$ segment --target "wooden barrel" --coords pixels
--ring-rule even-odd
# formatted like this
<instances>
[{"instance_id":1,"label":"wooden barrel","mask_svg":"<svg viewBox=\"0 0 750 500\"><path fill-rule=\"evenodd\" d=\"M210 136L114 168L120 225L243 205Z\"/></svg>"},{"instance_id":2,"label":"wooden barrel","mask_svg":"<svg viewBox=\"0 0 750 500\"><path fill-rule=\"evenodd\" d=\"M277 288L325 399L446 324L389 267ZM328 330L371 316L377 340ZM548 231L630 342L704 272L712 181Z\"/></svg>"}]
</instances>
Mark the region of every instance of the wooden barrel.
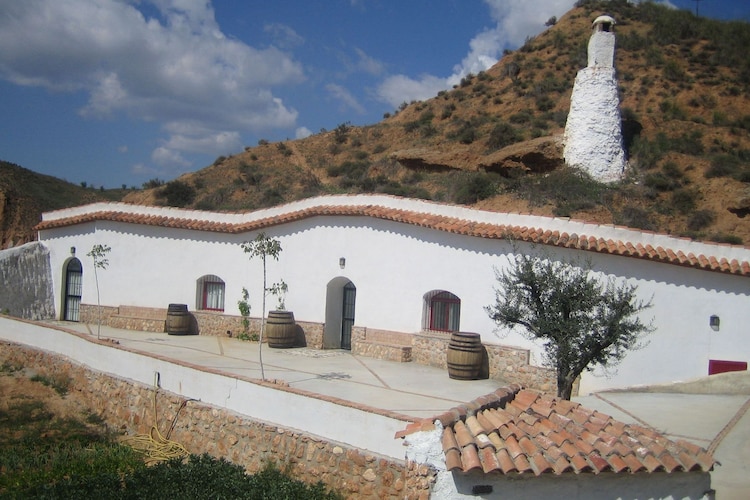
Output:
<instances>
[{"instance_id":1,"label":"wooden barrel","mask_svg":"<svg viewBox=\"0 0 750 500\"><path fill-rule=\"evenodd\" d=\"M451 337L447 353L447 361L449 377L453 379L464 380L473 380L478 378L482 363L483 351L480 335L476 333L462 332L454 332Z\"/></svg>"},{"instance_id":2,"label":"wooden barrel","mask_svg":"<svg viewBox=\"0 0 750 500\"><path fill-rule=\"evenodd\" d=\"M186 335L190 333L190 316L188 312L188 306L185 304L169 304L167 313L166 326L167 333L171 335Z\"/></svg>"},{"instance_id":3,"label":"wooden barrel","mask_svg":"<svg viewBox=\"0 0 750 500\"><path fill-rule=\"evenodd\" d=\"M265 332L269 347L276 348L290 348L295 346L297 329L294 317L293 312L289 311L269 311L266 323Z\"/></svg>"}]
</instances>

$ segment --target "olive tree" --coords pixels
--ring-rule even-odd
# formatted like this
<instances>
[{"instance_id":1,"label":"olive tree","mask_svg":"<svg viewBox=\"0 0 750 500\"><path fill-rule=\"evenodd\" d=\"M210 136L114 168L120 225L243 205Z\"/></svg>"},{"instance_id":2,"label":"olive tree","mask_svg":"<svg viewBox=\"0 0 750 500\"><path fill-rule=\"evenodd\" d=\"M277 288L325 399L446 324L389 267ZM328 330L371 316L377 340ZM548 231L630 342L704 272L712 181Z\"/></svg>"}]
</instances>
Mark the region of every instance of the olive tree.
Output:
<instances>
[{"instance_id":1,"label":"olive tree","mask_svg":"<svg viewBox=\"0 0 750 500\"><path fill-rule=\"evenodd\" d=\"M502 270L495 269L497 284L495 291L495 302L484 309L499 327L513 328L519 325L527 338L542 340L545 364L556 370L558 398L570 399L574 382L584 370L593 370L595 366L608 367L614 366L624 358L629 351L643 346L642 337L653 330L650 323L644 324L638 314L651 306L651 301L646 302L636 299L636 286L610 278L602 280L592 270L590 261L584 264L516 253L508 267Z\"/></svg>"}]
</instances>

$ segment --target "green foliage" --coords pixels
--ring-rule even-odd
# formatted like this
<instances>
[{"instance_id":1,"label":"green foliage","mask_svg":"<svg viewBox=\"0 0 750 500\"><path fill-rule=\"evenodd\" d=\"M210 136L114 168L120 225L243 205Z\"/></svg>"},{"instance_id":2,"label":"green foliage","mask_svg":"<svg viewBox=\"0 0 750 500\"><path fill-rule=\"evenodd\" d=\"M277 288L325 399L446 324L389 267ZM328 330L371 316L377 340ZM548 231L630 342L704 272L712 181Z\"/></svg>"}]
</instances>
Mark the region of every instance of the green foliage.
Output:
<instances>
[{"instance_id":1,"label":"green foliage","mask_svg":"<svg viewBox=\"0 0 750 500\"><path fill-rule=\"evenodd\" d=\"M716 216L715 212L709 209L702 209L694 212L689 218L687 222L687 226L689 230L694 231L698 231L703 229L709 226L714 223Z\"/></svg>"},{"instance_id":2,"label":"green foliage","mask_svg":"<svg viewBox=\"0 0 750 500\"><path fill-rule=\"evenodd\" d=\"M673 192L671 198L671 206L681 214L687 214L694 211L697 205L698 193L695 189L686 189L682 188Z\"/></svg>"},{"instance_id":3,"label":"green foliage","mask_svg":"<svg viewBox=\"0 0 750 500\"><path fill-rule=\"evenodd\" d=\"M714 234L709 236L709 240L718 243L723 243L735 245L743 245L743 240L738 236L730 234Z\"/></svg>"},{"instance_id":4,"label":"green foliage","mask_svg":"<svg viewBox=\"0 0 750 500\"><path fill-rule=\"evenodd\" d=\"M522 140L522 136L520 132L515 129L511 124L503 121L499 121L490 132L487 142L487 147L489 151L494 151Z\"/></svg>"},{"instance_id":5,"label":"green foliage","mask_svg":"<svg viewBox=\"0 0 750 500\"><path fill-rule=\"evenodd\" d=\"M665 100L660 103L659 108L662 113L665 120L679 120L683 121L686 120L687 116L685 112L675 101L669 100Z\"/></svg>"},{"instance_id":6,"label":"green foliage","mask_svg":"<svg viewBox=\"0 0 750 500\"><path fill-rule=\"evenodd\" d=\"M190 185L182 181L177 180L167 183L157 194L158 196L166 200L166 205L174 207L184 207L193 202L196 194L195 189Z\"/></svg>"},{"instance_id":7,"label":"green foliage","mask_svg":"<svg viewBox=\"0 0 750 500\"><path fill-rule=\"evenodd\" d=\"M534 176L525 176L510 180L507 184L507 188L515 193L520 197L527 199L532 206L541 206L547 204L554 204L554 214L558 216L571 216L573 212L591 208L603 203L605 195L609 188L604 184L597 182L584 172L574 168L559 168L544 175Z\"/></svg>"},{"instance_id":8,"label":"green foliage","mask_svg":"<svg viewBox=\"0 0 750 500\"><path fill-rule=\"evenodd\" d=\"M666 79L675 82L682 82L686 80L687 76L681 65L674 59L671 59L665 63L663 69L663 74Z\"/></svg>"},{"instance_id":9,"label":"green foliage","mask_svg":"<svg viewBox=\"0 0 750 500\"><path fill-rule=\"evenodd\" d=\"M639 207L633 206L625 206L621 212L615 214L614 219L615 224L644 230L655 230L656 228L649 212Z\"/></svg>"},{"instance_id":10,"label":"green foliage","mask_svg":"<svg viewBox=\"0 0 750 500\"><path fill-rule=\"evenodd\" d=\"M237 303L240 314L242 318L243 332L244 334L248 334L249 330L249 318L251 307L249 303L249 293L247 289L243 286L241 293L241 299Z\"/></svg>"},{"instance_id":11,"label":"green foliage","mask_svg":"<svg viewBox=\"0 0 750 500\"><path fill-rule=\"evenodd\" d=\"M454 201L459 204L473 204L479 201L493 196L497 191L496 183L493 181L492 177L485 173L470 173L459 178L457 182L457 187L454 198Z\"/></svg>"},{"instance_id":12,"label":"green foliage","mask_svg":"<svg viewBox=\"0 0 750 500\"><path fill-rule=\"evenodd\" d=\"M557 396L570 400L574 380L585 370L591 370L597 366L607 367L614 366L625 357L628 351L638 348L642 336L652 330L642 322L638 315L652 304L637 300L635 286L624 283L619 284L612 279L603 281L593 271L590 263L565 262L514 251L509 268L496 271L497 284L495 302L484 309L498 326L511 329L520 326L528 338L543 341L546 364L557 369Z\"/></svg>"},{"instance_id":13,"label":"green foliage","mask_svg":"<svg viewBox=\"0 0 750 500\"><path fill-rule=\"evenodd\" d=\"M334 130L334 140L336 144L342 144L347 141L351 126L350 122L346 122L338 125Z\"/></svg>"},{"instance_id":14,"label":"green foliage","mask_svg":"<svg viewBox=\"0 0 750 500\"><path fill-rule=\"evenodd\" d=\"M42 384L55 390L59 395L63 396L68 393L72 380L67 376L61 374L57 374L52 376L40 375L38 374L31 377L31 381L42 383Z\"/></svg>"},{"instance_id":15,"label":"green foliage","mask_svg":"<svg viewBox=\"0 0 750 500\"><path fill-rule=\"evenodd\" d=\"M461 120L458 125L458 126L449 136L449 137L458 141L463 144L471 144L478 138L478 132L476 126L471 120Z\"/></svg>"},{"instance_id":16,"label":"green foliage","mask_svg":"<svg viewBox=\"0 0 750 500\"><path fill-rule=\"evenodd\" d=\"M117 478L145 465L132 449L112 442L100 427L95 429L77 420L59 418L40 401L28 399L16 400L12 398L0 412L0 462L2 469L0 476L0 498L99 498L99 477L111 475ZM65 494L56 494L56 486L71 480L90 485L89 495Z\"/></svg>"},{"instance_id":17,"label":"green foliage","mask_svg":"<svg viewBox=\"0 0 750 500\"><path fill-rule=\"evenodd\" d=\"M707 178L726 177L730 177L739 180L743 179L743 174L750 171L750 166L746 163L736 156L728 154L721 154L715 156L711 159L711 163L709 167L705 172L704 176Z\"/></svg>"},{"instance_id":18,"label":"green foliage","mask_svg":"<svg viewBox=\"0 0 750 500\"><path fill-rule=\"evenodd\" d=\"M164 181L157 178L154 178L142 184L143 189L150 189L160 187L164 185Z\"/></svg>"},{"instance_id":19,"label":"green foliage","mask_svg":"<svg viewBox=\"0 0 750 500\"><path fill-rule=\"evenodd\" d=\"M423 137L429 137L436 134L437 130L432 124L434 114L431 109L427 109L421 113L420 117L416 120L404 123L404 129L407 133L410 132L419 131Z\"/></svg>"},{"instance_id":20,"label":"green foliage","mask_svg":"<svg viewBox=\"0 0 750 500\"><path fill-rule=\"evenodd\" d=\"M283 142L279 142L278 144L277 142L277 150L287 157L291 156L293 153L291 149L284 143Z\"/></svg>"}]
</instances>

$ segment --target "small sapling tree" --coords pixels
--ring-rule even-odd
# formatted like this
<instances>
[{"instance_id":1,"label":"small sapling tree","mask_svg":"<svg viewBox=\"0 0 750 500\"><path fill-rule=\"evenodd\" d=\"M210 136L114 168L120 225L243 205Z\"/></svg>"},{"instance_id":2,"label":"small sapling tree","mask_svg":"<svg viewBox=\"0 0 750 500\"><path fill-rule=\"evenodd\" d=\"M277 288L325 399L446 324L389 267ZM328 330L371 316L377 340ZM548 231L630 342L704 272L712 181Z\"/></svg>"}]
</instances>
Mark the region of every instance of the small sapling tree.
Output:
<instances>
[{"instance_id":1,"label":"small sapling tree","mask_svg":"<svg viewBox=\"0 0 750 500\"><path fill-rule=\"evenodd\" d=\"M267 280L267 259L271 258L277 261L282 249L279 241L268 237L265 233L260 232L253 241L247 241L241 244L243 251L248 254L251 260L256 257L260 257L262 262L263 270L263 283L262 306L261 327L259 339L259 358L261 369L261 377L265 381L264 368L262 358L262 345L264 337L266 321L266 297L269 293L281 297L279 300L279 307L283 307L283 295L287 290L287 284L282 280L278 282L268 285Z\"/></svg>"},{"instance_id":2,"label":"small sapling tree","mask_svg":"<svg viewBox=\"0 0 750 500\"><path fill-rule=\"evenodd\" d=\"M484 308L498 326L512 328L520 325L528 338L543 340L545 363L556 369L558 398L570 399L575 379L585 370L592 370L595 366L612 367L624 358L628 351L642 347L641 337L652 331L652 326L643 324L638 314L652 305L636 299L636 286L617 282L611 278L603 282L594 275L590 263L563 262L536 256L516 254L508 268L501 271L495 269L497 282L495 303Z\"/></svg>"},{"instance_id":3,"label":"small sapling tree","mask_svg":"<svg viewBox=\"0 0 750 500\"><path fill-rule=\"evenodd\" d=\"M95 244L87 255L93 259L97 297L98 320L97 331L97 338L100 339L101 321L101 314L100 293L97 269L106 270L109 264L107 256L111 249L108 245Z\"/></svg>"}]
</instances>

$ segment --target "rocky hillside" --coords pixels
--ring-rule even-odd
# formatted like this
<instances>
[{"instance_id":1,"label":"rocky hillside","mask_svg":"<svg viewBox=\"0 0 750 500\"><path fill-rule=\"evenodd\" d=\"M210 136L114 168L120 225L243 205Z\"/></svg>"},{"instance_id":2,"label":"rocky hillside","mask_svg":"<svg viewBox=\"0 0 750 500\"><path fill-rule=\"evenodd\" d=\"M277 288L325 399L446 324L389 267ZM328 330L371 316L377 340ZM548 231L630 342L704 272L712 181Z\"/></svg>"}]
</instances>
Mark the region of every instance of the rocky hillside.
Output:
<instances>
[{"instance_id":1,"label":"rocky hillside","mask_svg":"<svg viewBox=\"0 0 750 500\"><path fill-rule=\"evenodd\" d=\"M61 179L36 173L22 167L0 160L0 248L5 249L34 240L36 236L32 228L38 223L42 212L99 201L106 199L104 195L96 191L71 184Z\"/></svg>"},{"instance_id":2,"label":"rocky hillside","mask_svg":"<svg viewBox=\"0 0 750 500\"><path fill-rule=\"evenodd\" d=\"M125 202L168 205L210 210L246 210L327 193L386 193L476 206L485 209L570 217L735 244L750 244L750 60L745 54L750 42L750 24L720 22L696 17L686 11L673 11L652 3L633 5L624 0L601 1L581 0L576 7L518 50L506 53L495 66L480 74L467 76L459 85L426 101L405 103L374 126L354 127L346 123L304 139L271 143L263 140L233 157L219 157L212 165L163 185L125 194ZM593 19L606 11L616 19L617 50L616 57L626 146L630 165L626 179L614 185L601 185L563 166L560 143L576 72L587 65L587 45Z\"/></svg>"}]
</instances>

